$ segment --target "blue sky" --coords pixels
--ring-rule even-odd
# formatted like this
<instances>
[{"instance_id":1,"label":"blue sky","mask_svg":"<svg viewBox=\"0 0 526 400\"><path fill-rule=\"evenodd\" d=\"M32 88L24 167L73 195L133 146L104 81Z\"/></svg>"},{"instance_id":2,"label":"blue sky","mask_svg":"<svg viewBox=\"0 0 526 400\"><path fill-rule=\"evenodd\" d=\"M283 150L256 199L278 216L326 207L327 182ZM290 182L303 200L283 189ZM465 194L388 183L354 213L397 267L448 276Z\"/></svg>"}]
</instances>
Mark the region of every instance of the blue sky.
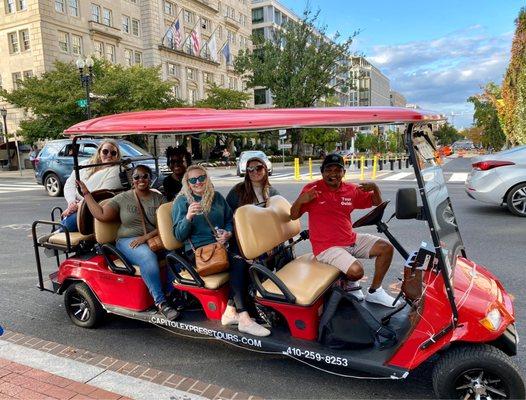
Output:
<instances>
[{"instance_id":1,"label":"blue sky","mask_svg":"<svg viewBox=\"0 0 526 400\"><path fill-rule=\"evenodd\" d=\"M356 30L361 31L353 46L355 51L361 52L390 79L391 88L402 93L409 103L415 103L423 107L447 114L458 128L471 126L473 109L466 99L470 96L480 92L480 87L491 80L501 84L509 59L511 44L515 27L514 22L521 7L526 7L526 0L457 0L426 1L392 0L310 0L309 4L312 10L321 9L319 23L327 25L328 35L338 31L346 37ZM285 5L301 16L307 4L306 0L280 0Z\"/></svg>"}]
</instances>

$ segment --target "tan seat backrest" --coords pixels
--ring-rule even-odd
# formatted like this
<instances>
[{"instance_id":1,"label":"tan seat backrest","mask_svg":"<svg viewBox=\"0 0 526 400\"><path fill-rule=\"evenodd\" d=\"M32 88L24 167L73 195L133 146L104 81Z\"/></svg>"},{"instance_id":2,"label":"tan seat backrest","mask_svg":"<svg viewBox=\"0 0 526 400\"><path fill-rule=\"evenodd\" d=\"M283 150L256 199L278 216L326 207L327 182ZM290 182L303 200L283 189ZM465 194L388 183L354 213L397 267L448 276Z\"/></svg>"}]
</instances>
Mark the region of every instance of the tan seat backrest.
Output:
<instances>
[{"instance_id":1,"label":"tan seat backrest","mask_svg":"<svg viewBox=\"0 0 526 400\"><path fill-rule=\"evenodd\" d=\"M283 196L272 196L269 199L265 208L254 205L246 205L238 208L234 214L234 218L236 237L241 251L245 258L252 259L272 249L281 243L295 236L300 232L301 226L299 220L292 221L290 218L290 211L291 205Z\"/></svg>"},{"instance_id":2,"label":"tan seat backrest","mask_svg":"<svg viewBox=\"0 0 526 400\"><path fill-rule=\"evenodd\" d=\"M95 238L97 243L101 244L108 243L112 243L116 241L117 237L117 233L120 226L120 222L102 222L94 218L94 228ZM99 203L103 206L110 200L104 200Z\"/></svg>"},{"instance_id":3,"label":"tan seat backrest","mask_svg":"<svg viewBox=\"0 0 526 400\"><path fill-rule=\"evenodd\" d=\"M173 202L169 202L161 205L157 211L157 223L159 234L164 245L167 250L174 250L182 247L183 243L179 242L175 237L173 233L173 229L172 212Z\"/></svg>"},{"instance_id":4,"label":"tan seat backrest","mask_svg":"<svg viewBox=\"0 0 526 400\"><path fill-rule=\"evenodd\" d=\"M94 233L94 219L85 201L80 201L77 212L77 224L78 230L81 234L85 235L89 235ZM114 192L106 189L94 191L91 194L96 201L99 202L114 196Z\"/></svg>"}]
</instances>

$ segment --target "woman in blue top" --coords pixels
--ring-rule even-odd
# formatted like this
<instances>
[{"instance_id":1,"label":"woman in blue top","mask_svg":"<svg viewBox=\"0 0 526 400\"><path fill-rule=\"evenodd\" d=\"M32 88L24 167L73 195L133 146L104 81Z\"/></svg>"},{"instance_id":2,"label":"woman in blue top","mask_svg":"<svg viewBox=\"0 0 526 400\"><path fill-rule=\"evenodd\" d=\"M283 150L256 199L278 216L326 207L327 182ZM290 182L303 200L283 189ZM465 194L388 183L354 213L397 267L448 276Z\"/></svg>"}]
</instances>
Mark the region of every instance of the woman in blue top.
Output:
<instances>
[{"instance_id":1,"label":"woman in blue top","mask_svg":"<svg viewBox=\"0 0 526 400\"><path fill-rule=\"evenodd\" d=\"M174 224L173 228L175 239L185 242L185 251L191 251L190 240L195 248L215 242L226 244L232 235L233 227L233 213L221 194L215 191L205 169L201 166L193 165L188 167L182 181L182 189L174 203L172 214ZM246 309L245 300L247 288L245 277L246 264L243 258L229 249L228 254L230 269L230 290L229 301L221 320L223 325L238 325L239 331L258 336L268 336L271 332L251 319ZM215 237L203 214L207 216L218 232L219 236Z\"/></svg>"}]
</instances>

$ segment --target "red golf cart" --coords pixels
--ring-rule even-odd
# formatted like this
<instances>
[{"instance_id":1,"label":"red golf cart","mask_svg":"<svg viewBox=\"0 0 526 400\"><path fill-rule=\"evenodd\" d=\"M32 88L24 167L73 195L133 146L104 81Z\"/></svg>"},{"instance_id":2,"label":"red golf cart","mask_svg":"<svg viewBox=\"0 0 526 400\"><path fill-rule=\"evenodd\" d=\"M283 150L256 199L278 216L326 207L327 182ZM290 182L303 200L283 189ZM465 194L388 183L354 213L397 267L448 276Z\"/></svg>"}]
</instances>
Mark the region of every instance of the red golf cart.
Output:
<instances>
[{"instance_id":1,"label":"red golf cart","mask_svg":"<svg viewBox=\"0 0 526 400\"><path fill-rule=\"evenodd\" d=\"M159 233L169 253L162 268L172 268L177 278L173 283L183 299L198 305L184 310L177 321L169 321L157 312L137 266L130 265L114 248L118 225L94 221L87 209L78 212L79 232L41 235L44 226L59 226L57 221L34 221L33 236L40 289L64 295L65 308L74 324L87 328L95 327L107 313L149 322L177 333L211 337L246 349L281 354L343 376L366 376L389 379L402 379L428 359L434 361L433 384L437 397L470 399L525 398L525 387L521 373L510 357L516 355L518 342L512 299L496 276L467 257L440 165L435 158L436 150L432 128L440 116L420 110L364 107L346 108L245 110L177 109L127 113L93 119L73 126L64 132L70 138L150 134L154 135L269 131L282 128L347 127L375 124L399 124L405 126L404 140L416 178L417 188L398 189L395 218L415 220L415 224L428 224L430 234L408 251L403 247L382 219L387 202L380 205L354 223L355 227L374 225L388 239L407 262L399 267L403 277L400 295L403 304L394 309L371 303L352 301L353 313L342 315L335 297L346 295L336 286L341 274L336 268L318 262L311 254L295 255L294 248L297 243L308 238L308 231L301 231L300 222L289 220L290 203L281 196L271 197L264 208L253 205L239 207L234 217L236 236L242 255L254 261L250 268L251 303L259 316L271 326L272 335L263 338L255 337L221 325L220 319L228 298L228 271L201 278L181 250L182 246L172 234L171 202L160 206L157 217ZM44 280L40 255L42 249L56 257L57 269ZM338 336L338 329L344 333L365 332L368 340L334 343L326 338ZM102 201L114 194L106 191L97 200ZM74 154L76 170L81 169Z\"/></svg>"}]
</instances>

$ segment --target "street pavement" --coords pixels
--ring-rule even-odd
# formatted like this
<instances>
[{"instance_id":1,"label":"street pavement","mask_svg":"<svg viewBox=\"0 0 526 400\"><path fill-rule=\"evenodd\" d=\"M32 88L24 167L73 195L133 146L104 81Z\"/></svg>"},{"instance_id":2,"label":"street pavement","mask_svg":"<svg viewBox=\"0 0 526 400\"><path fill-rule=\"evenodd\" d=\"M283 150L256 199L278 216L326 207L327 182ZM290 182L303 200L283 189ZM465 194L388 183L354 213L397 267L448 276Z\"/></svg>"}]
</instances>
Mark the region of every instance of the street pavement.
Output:
<instances>
[{"instance_id":1,"label":"street pavement","mask_svg":"<svg viewBox=\"0 0 526 400\"><path fill-rule=\"evenodd\" d=\"M430 374L431 364L426 364L412 373L405 381L375 381L359 379L348 379L326 374L280 356L268 356L234 348L224 343L179 337L144 323L111 316L104 325L95 330L85 330L72 325L64 310L61 297L35 289L37 279L29 228L34 219L49 219L49 212L53 206L64 205L63 199L54 199L45 195L42 187L32 186L33 181L28 177L5 177L0 174L0 229L3 252L3 264L0 270L0 324L11 334L18 333L27 338L34 338L93 353L163 372L174 374L229 390L227 394L240 392L267 398L429 398L433 397ZM526 220L513 216L504 209L483 204L470 199L464 193L463 178L470 169L470 159L453 159L444 166L449 191L468 255L474 261L486 266L500 278L509 292L514 296L518 330L521 335L526 307L526 303L522 295L524 278L523 267ZM389 224L393 234L408 248L413 249L429 237L426 223L394 220ZM397 188L415 186L414 177L409 170L378 173L377 181L385 198L393 202ZM295 181L289 168L277 168L271 182L289 201L293 201L307 180ZM241 178L233 177L235 170L215 169L210 171L217 189L224 194ZM401 271L402 259L396 256L386 281L394 284ZM524 343L520 342L518 355L515 359L523 372L526 366ZM347 179L357 180L360 172L349 171ZM309 250L310 245L304 244L297 250L298 254ZM50 258L45 268L50 273L54 267ZM392 203L384 214L389 217L393 211ZM366 263L366 274L370 275L372 263ZM376 233L372 227L364 227L363 232ZM355 212L352 218L357 219L364 212ZM302 217L302 226L306 227L306 220ZM132 397L127 393L116 394ZM365 174L369 180L370 170Z\"/></svg>"}]
</instances>

